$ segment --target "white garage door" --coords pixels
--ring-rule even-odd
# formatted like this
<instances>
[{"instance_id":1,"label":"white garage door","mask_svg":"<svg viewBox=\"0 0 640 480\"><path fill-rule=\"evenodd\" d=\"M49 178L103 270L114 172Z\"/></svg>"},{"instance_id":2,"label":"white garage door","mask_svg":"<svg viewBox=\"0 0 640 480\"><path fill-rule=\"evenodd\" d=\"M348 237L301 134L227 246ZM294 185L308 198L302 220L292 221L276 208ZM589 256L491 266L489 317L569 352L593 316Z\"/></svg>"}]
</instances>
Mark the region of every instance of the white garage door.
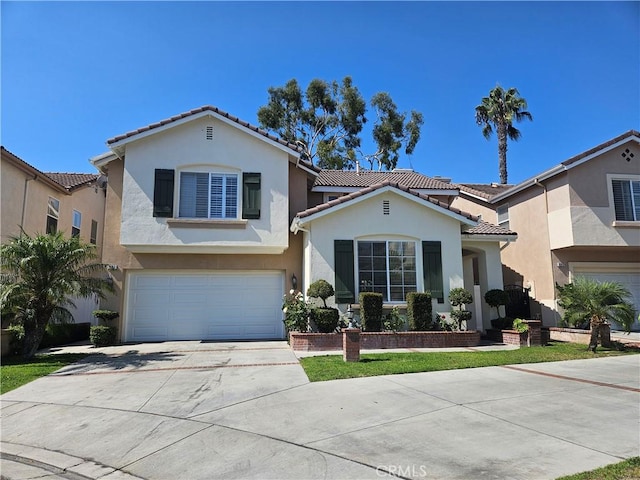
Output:
<instances>
[{"instance_id":1,"label":"white garage door","mask_svg":"<svg viewBox=\"0 0 640 480\"><path fill-rule=\"evenodd\" d=\"M635 306L636 312L636 318L640 311L640 273L630 272L602 272L578 271L575 275L585 276L601 282L616 282L621 284L627 288L630 291L632 300ZM640 322L636 321L632 327L632 330L636 331L640 331ZM622 328L613 322L612 329L617 330Z\"/></svg>"},{"instance_id":2,"label":"white garage door","mask_svg":"<svg viewBox=\"0 0 640 480\"><path fill-rule=\"evenodd\" d=\"M138 273L130 273L127 277L127 286L125 329L124 341L201 340L236 339L284 339L283 315L281 309L284 284L283 272L197 272L189 271L177 273L176 272L147 271Z\"/></svg>"}]
</instances>

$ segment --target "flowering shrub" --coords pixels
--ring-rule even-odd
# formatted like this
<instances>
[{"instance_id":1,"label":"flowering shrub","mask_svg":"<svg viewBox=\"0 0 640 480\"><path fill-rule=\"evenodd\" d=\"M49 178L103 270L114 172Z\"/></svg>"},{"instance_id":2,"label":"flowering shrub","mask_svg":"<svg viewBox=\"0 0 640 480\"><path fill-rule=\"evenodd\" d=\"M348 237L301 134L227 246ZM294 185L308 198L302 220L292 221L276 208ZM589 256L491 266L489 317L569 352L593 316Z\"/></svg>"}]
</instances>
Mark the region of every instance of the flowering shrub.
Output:
<instances>
[{"instance_id":1,"label":"flowering shrub","mask_svg":"<svg viewBox=\"0 0 640 480\"><path fill-rule=\"evenodd\" d=\"M405 328L405 319L401 315L398 307L394 306L389 314L384 317L383 323L383 327L385 331L394 331L392 332L403 331Z\"/></svg>"},{"instance_id":2,"label":"flowering shrub","mask_svg":"<svg viewBox=\"0 0 640 480\"><path fill-rule=\"evenodd\" d=\"M289 294L285 295L283 299L282 311L285 315L284 323L288 332L293 331L306 332L308 329L308 321L311 310L311 307L305 300L302 292L295 292L294 290L290 290Z\"/></svg>"}]
</instances>

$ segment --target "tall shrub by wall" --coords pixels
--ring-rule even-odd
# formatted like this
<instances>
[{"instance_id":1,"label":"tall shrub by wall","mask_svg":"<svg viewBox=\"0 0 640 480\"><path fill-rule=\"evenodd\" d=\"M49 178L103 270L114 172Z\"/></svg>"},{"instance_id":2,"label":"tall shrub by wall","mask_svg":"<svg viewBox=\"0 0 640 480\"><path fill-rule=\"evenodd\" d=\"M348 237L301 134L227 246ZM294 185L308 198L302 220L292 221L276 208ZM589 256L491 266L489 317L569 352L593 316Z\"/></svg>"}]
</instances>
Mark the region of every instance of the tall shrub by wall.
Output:
<instances>
[{"instance_id":1,"label":"tall shrub by wall","mask_svg":"<svg viewBox=\"0 0 640 480\"><path fill-rule=\"evenodd\" d=\"M383 297L382 294L370 292L363 292L359 295L361 327L364 331L375 332L380 332L382 328Z\"/></svg>"},{"instance_id":2,"label":"tall shrub by wall","mask_svg":"<svg viewBox=\"0 0 640 480\"><path fill-rule=\"evenodd\" d=\"M411 292L407 296L407 315L409 323L409 329L415 331L423 331L428 330L431 325L433 317L431 297L430 293Z\"/></svg>"}]
</instances>

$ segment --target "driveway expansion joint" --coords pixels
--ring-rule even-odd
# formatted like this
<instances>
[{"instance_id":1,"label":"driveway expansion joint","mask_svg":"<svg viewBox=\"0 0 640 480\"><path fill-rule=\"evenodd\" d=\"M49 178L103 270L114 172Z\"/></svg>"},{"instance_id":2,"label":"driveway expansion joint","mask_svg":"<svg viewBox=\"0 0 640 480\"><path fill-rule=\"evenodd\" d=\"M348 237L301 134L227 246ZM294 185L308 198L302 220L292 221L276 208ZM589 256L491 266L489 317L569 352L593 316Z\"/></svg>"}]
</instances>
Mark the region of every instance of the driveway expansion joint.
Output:
<instances>
[{"instance_id":1,"label":"driveway expansion joint","mask_svg":"<svg viewBox=\"0 0 640 480\"><path fill-rule=\"evenodd\" d=\"M589 384L592 385L613 388L640 393L640 388L631 387L623 385L619 385L611 383L602 382L574 377L550 373L516 366L510 365L503 365L502 368L549 377L559 379Z\"/></svg>"}]
</instances>

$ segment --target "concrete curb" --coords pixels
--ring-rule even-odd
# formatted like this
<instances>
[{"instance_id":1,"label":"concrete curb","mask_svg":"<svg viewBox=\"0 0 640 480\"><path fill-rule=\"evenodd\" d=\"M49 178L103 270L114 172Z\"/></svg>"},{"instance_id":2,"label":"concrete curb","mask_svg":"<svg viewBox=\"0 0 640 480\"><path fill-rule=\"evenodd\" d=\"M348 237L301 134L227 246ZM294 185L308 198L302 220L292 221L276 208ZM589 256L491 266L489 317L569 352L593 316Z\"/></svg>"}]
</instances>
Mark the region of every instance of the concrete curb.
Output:
<instances>
[{"instance_id":1,"label":"concrete curb","mask_svg":"<svg viewBox=\"0 0 640 480\"><path fill-rule=\"evenodd\" d=\"M141 477L135 476L105 465L92 461L58 452L36 447L5 442L0 442L0 458L19 463L44 471L48 474L54 474L70 480L143 480ZM3 477L11 478L11 468L5 469L3 465Z\"/></svg>"}]
</instances>

